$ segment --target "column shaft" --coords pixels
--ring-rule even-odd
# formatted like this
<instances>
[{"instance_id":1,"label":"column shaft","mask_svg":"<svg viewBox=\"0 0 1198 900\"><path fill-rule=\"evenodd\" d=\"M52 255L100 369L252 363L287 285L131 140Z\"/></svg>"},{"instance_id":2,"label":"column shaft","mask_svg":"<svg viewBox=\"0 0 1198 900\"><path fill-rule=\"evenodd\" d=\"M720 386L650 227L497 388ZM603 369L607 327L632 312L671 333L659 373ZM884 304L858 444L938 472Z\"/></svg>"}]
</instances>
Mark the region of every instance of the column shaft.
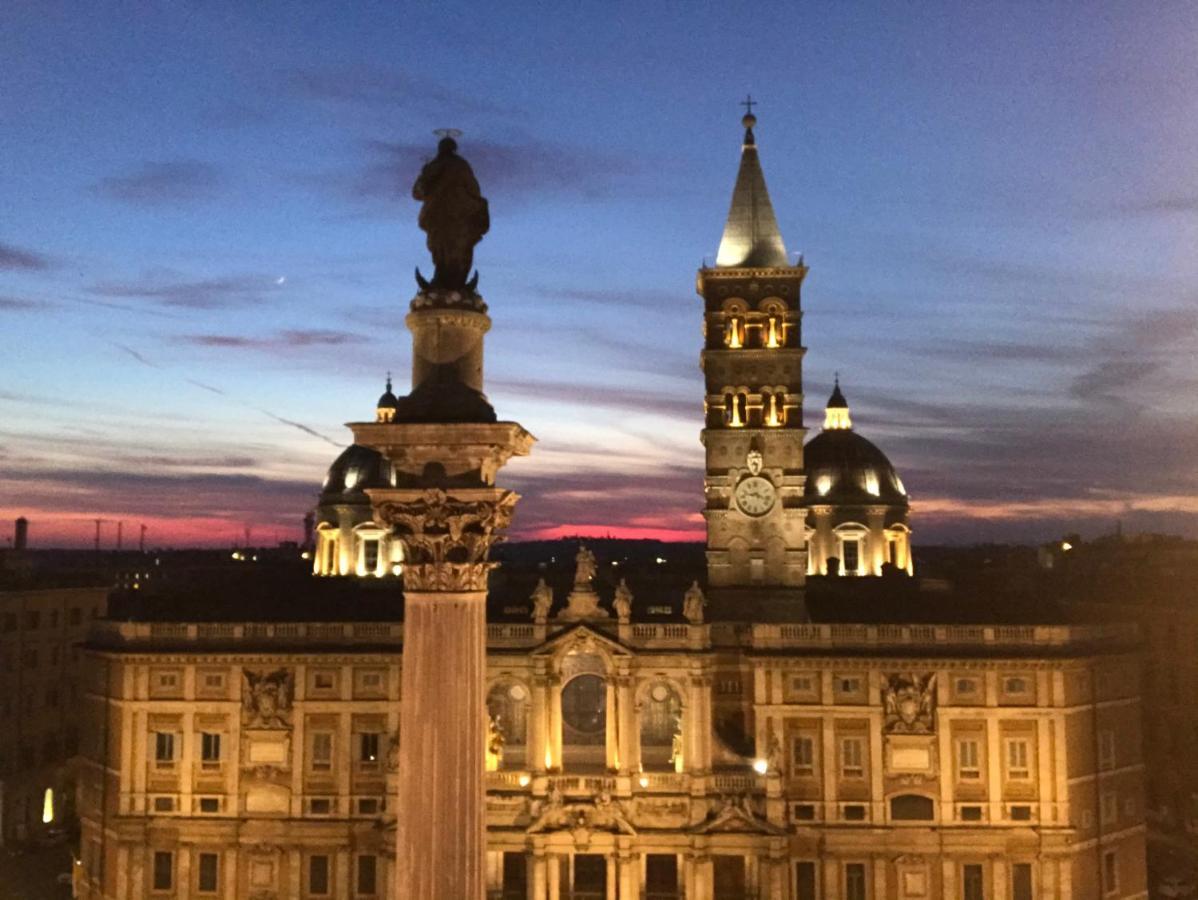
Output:
<instances>
[{"instance_id":1,"label":"column shaft","mask_svg":"<svg viewBox=\"0 0 1198 900\"><path fill-rule=\"evenodd\" d=\"M411 591L406 593L401 708L396 896L409 900L481 900L485 895L484 677L485 663L485 591L445 593Z\"/></svg>"}]
</instances>

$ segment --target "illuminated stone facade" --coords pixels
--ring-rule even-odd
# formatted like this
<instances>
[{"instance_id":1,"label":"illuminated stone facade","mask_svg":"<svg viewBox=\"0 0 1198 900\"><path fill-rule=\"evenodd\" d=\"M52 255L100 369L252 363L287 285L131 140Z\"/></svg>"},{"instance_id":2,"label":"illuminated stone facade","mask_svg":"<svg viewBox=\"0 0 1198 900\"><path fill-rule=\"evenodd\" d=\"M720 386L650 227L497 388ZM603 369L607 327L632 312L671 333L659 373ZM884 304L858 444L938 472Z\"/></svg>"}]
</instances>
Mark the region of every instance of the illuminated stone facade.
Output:
<instances>
[{"instance_id":1,"label":"illuminated stone facade","mask_svg":"<svg viewBox=\"0 0 1198 900\"><path fill-rule=\"evenodd\" d=\"M632 570L613 593L599 593L595 557L580 547L569 595L556 601L544 580L516 595L491 592L476 735L478 770L463 774L464 791L485 783L485 891L492 900L1053 900L1146 897L1138 668L1134 628L1001 623L901 624L812 620L807 483L804 463L799 290L807 268L789 264L769 206L748 117L741 172L716 266L698 274L704 305L706 584L678 590L643 589ZM508 510L493 473L527 437L500 423L454 426L412 420L415 392L374 422L354 424L355 443L389 462L363 490L371 525L402 546L408 618L362 620L350 603L301 620L281 595L279 620L200 622L162 618L101 623L89 642L93 673L83 710L81 897L96 900L166 897L258 900L407 897L411 886L396 864L397 826L420 829L427 819L405 816L397 770L404 753L431 740L426 723L439 714L424 682L412 699L400 652L416 606L429 591L482 593L487 548L462 545L463 530L504 526ZM444 351L481 379L481 320L467 309L442 331L427 331ZM459 501L481 504L471 513L427 488L430 473L445 478ZM426 752L430 784L462 766ZM918 590L904 594L913 622L930 622ZM444 362L417 351L414 384ZM892 579L829 579L892 590ZM326 575L354 572L336 551ZM441 673L447 691L459 675L449 657ZM907 546L891 563L910 571Z\"/></svg>"},{"instance_id":2,"label":"illuminated stone facade","mask_svg":"<svg viewBox=\"0 0 1198 900\"><path fill-rule=\"evenodd\" d=\"M1136 662L1121 628L626 624L607 622L490 625L486 697L499 735L487 779L488 891L504 900L578 897L797 898L1102 897L1095 880L1106 866L1114 876L1113 897L1144 897L1143 807ZM396 745L400 707L400 623L235 624L109 623L93 638L94 674L86 703L89 765L82 785L84 898L142 898L156 895L183 897L400 897L392 881ZM105 722L110 769L103 774Z\"/></svg>"}]
</instances>

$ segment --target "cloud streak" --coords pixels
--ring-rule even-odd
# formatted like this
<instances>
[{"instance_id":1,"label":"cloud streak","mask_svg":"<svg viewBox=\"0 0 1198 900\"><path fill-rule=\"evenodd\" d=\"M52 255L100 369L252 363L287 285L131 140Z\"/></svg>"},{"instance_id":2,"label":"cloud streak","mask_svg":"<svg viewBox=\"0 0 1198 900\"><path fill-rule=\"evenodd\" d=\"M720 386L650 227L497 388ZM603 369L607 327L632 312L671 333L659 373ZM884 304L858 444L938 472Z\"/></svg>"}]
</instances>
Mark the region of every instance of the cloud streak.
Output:
<instances>
[{"instance_id":1,"label":"cloud streak","mask_svg":"<svg viewBox=\"0 0 1198 900\"><path fill-rule=\"evenodd\" d=\"M190 280L184 280L149 276L137 281L107 281L94 284L87 289L91 295L132 300L148 300L167 307L201 310L219 309L239 304L262 302L281 288L273 276L248 274Z\"/></svg>"},{"instance_id":2,"label":"cloud streak","mask_svg":"<svg viewBox=\"0 0 1198 900\"><path fill-rule=\"evenodd\" d=\"M213 198L224 185L224 178L214 165L195 160L147 161L130 173L105 177L93 186L94 192L112 199L136 205L155 206L187 203Z\"/></svg>"},{"instance_id":3,"label":"cloud streak","mask_svg":"<svg viewBox=\"0 0 1198 900\"><path fill-rule=\"evenodd\" d=\"M0 270L34 272L47 271L53 267L50 258L40 253L0 241Z\"/></svg>"},{"instance_id":4,"label":"cloud streak","mask_svg":"<svg viewBox=\"0 0 1198 900\"><path fill-rule=\"evenodd\" d=\"M177 341L203 347L259 350L341 346L365 342L369 340L368 336L349 332L314 329L284 330L269 336L257 337L223 334L197 334L180 336Z\"/></svg>"}]
</instances>

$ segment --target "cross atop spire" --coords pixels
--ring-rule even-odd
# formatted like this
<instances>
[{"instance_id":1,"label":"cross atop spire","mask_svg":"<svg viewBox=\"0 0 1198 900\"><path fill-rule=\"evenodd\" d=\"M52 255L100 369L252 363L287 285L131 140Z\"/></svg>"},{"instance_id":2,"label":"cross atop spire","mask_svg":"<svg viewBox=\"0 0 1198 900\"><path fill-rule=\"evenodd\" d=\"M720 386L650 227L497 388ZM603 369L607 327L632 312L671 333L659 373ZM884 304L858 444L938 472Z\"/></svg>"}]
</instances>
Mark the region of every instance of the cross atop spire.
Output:
<instances>
[{"instance_id":1,"label":"cross atop spire","mask_svg":"<svg viewBox=\"0 0 1198 900\"><path fill-rule=\"evenodd\" d=\"M745 100L739 104L746 108L746 114L750 116L753 115L752 107L759 102L752 99L751 94L747 94Z\"/></svg>"}]
</instances>

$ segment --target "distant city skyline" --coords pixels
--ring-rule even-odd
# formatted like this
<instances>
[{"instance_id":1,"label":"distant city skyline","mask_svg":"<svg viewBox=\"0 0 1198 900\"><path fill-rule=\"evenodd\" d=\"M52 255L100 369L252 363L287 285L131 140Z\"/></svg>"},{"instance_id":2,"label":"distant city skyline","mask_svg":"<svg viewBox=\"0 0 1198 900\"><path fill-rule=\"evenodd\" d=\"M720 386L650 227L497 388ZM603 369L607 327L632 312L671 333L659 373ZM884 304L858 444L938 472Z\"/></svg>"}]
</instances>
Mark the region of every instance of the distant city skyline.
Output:
<instances>
[{"instance_id":1,"label":"distant city skyline","mask_svg":"<svg viewBox=\"0 0 1198 900\"><path fill-rule=\"evenodd\" d=\"M523 494L512 539L582 535L702 539L701 302L692 289L696 267L714 257L736 174L745 93L754 95L762 163L787 249L804 255L805 422L815 434L837 370L858 429L889 455L911 494L914 544L1043 540L1066 532L1155 531L1198 536L1198 120L1191 113L1198 86L1198 7L1125 3L983 4L579 4L547 13L534 4L324 5L180 3L120 12L19 0L0 11L0 51L6 64L0 123L0 544L25 515L32 546L92 546L96 518L123 522L126 548L146 524L148 546L213 546L297 538L327 468L351 437L343 422L370 419L387 371L407 391L411 348L403 323L416 265L431 270L409 188L440 127L453 126L491 204L492 226L475 257L495 327L487 340L487 394L501 418L519 421L540 439L529 458L512 461L505 481Z\"/></svg>"}]
</instances>

